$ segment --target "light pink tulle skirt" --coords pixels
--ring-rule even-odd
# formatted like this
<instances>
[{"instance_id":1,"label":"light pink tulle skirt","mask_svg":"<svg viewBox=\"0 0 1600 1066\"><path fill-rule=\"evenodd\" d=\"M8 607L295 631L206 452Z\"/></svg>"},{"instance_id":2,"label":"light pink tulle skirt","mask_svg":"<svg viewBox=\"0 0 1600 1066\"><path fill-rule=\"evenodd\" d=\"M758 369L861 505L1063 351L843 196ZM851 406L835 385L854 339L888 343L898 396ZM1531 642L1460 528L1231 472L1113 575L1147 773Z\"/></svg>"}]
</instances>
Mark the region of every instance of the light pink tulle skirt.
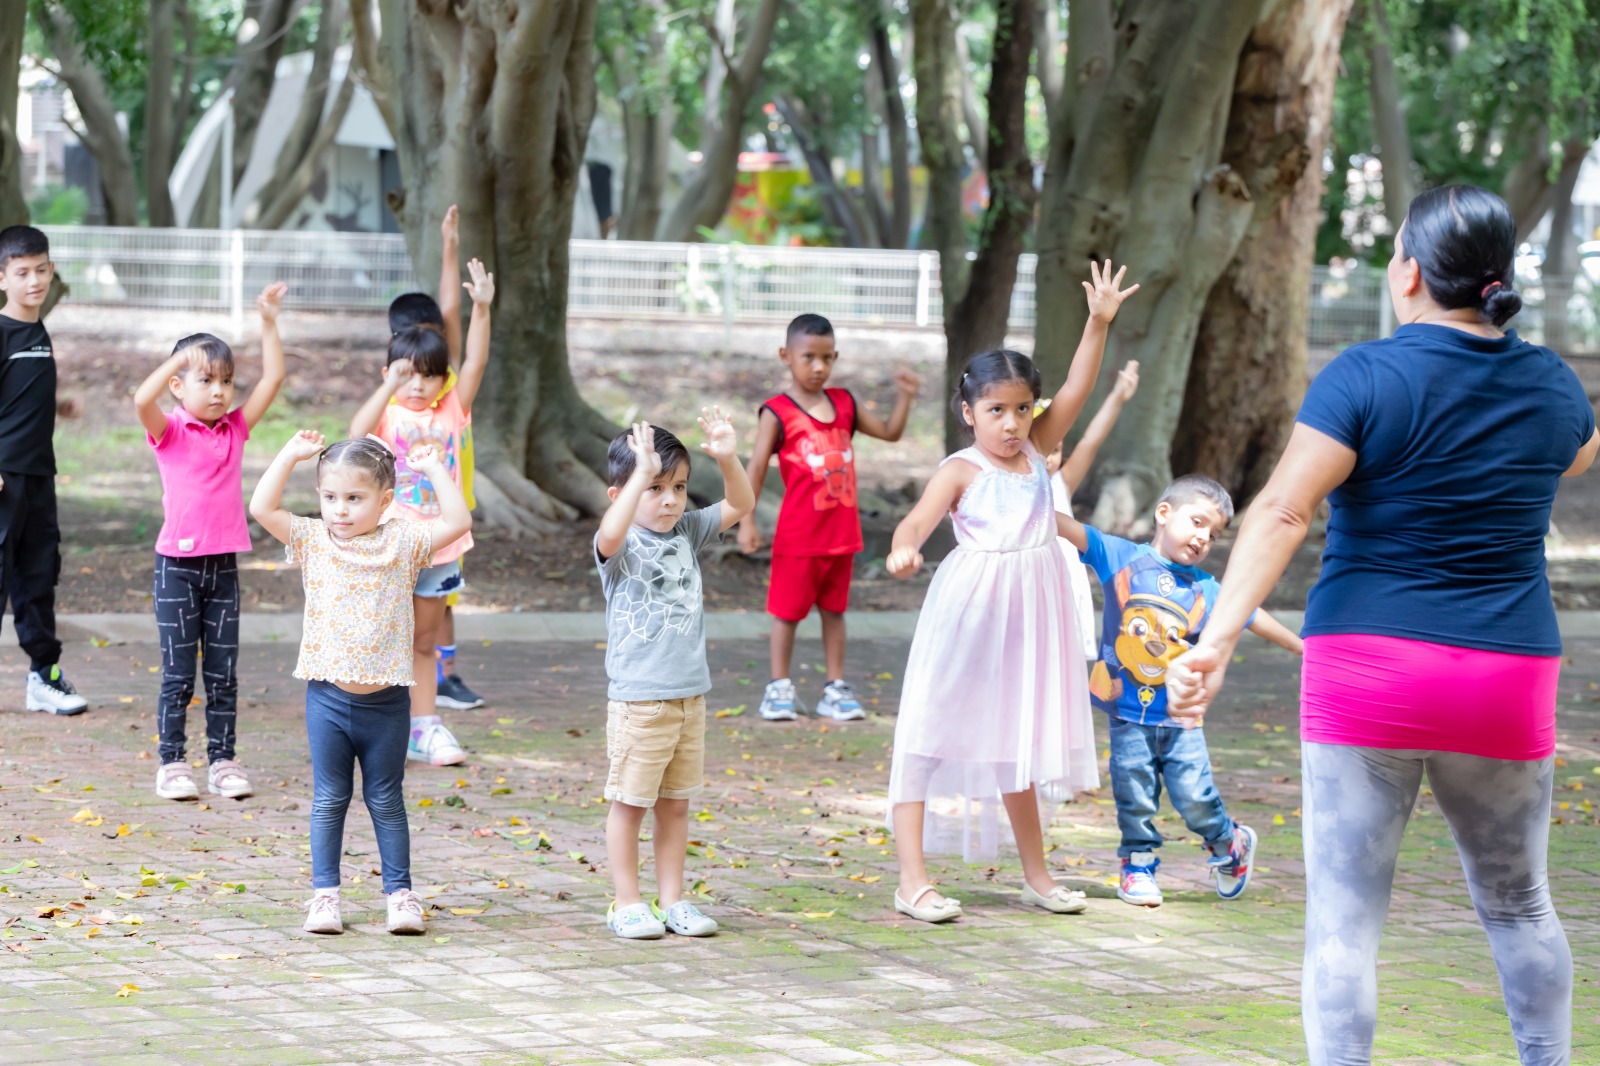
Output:
<instances>
[{"instance_id":1,"label":"light pink tulle skirt","mask_svg":"<svg viewBox=\"0 0 1600 1066\"><path fill-rule=\"evenodd\" d=\"M893 804L926 801L924 841L927 852L960 852L968 862L994 858L1002 835L1001 795L1037 787L1044 801L1058 802L1099 785L1086 667L1071 589L1062 554L1053 539L1048 544L1014 551L955 550L938 568L921 611L906 669L894 744L889 793L891 824Z\"/></svg>"}]
</instances>

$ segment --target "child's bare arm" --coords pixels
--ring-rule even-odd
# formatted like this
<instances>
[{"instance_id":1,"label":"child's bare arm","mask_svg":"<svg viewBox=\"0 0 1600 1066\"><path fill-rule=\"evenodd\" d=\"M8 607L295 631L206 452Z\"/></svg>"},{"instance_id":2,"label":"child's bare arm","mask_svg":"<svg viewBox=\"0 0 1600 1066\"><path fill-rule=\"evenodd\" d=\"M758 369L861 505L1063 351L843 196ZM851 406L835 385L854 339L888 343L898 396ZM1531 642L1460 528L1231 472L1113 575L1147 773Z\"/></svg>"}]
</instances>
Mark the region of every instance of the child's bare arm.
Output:
<instances>
[{"instance_id":1,"label":"child's bare arm","mask_svg":"<svg viewBox=\"0 0 1600 1066\"><path fill-rule=\"evenodd\" d=\"M628 443L635 458L635 468L602 517L596 537L596 549L602 560L614 557L623 547L640 501L662 469L662 460L654 445L654 429L649 423L637 423L633 427Z\"/></svg>"},{"instance_id":2,"label":"child's bare arm","mask_svg":"<svg viewBox=\"0 0 1600 1066\"><path fill-rule=\"evenodd\" d=\"M1247 628L1253 633L1284 649L1303 656L1303 641L1301 637L1290 630L1271 616L1263 609L1258 609L1254 619Z\"/></svg>"},{"instance_id":3,"label":"child's bare arm","mask_svg":"<svg viewBox=\"0 0 1600 1066\"><path fill-rule=\"evenodd\" d=\"M1127 269L1126 264L1112 276L1112 264L1108 259L1103 265L1090 261L1093 283L1084 282L1089 308L1082 338L1073 358L1067 377L1049 407L1034 421L1030 434L1031 441L1041 453L1048 454L1059 446L1092 391L1098 377L1109 327L1123 301L1139 289L1137 284L1125 290L1119 287Z\"/></svg>"},{"instance_id":4,"label":"child's bare arm","mask_svg":"<svg viewBox=\"0 0 1600 1066\"><path fill-rule=\"evenodd\" d=\"M262 476L250 500L249 512L274 538L286 544L290 542L292 515L281 506L281 497L291 472L299 462L315 457L323 451L324 439L320 433L309 430L302 430L289 439Z\"/></svg>"},{"instance_id":5,"label":"child's bare arm","mask_svg":"<svg viewBox=\"0 0 1600 1066\"><path fill-rule=\"evenodd\" d=\"M1081 553L1088 551L1088 540L1085 525L1073 517L1060 512L1056 512L1056 520L1059 536L1066 539Z\"/></svg>"},{"instance_id":6,"label":"child's bare arm","mask_svg":"<svg viewBox=\"0 0 1600 1066\"><path fill-rule=\"evenodd\" d=\"M253 429L261 420L275 398L286 376L285 355L277 320L288 288L285 283L277 282L268 286L258 297L258 308L261 320L263 369L262 376L241 408L247 427Z\"/></svg>"},{"instance_id":7,"label":"child's bare arm","mask_svg":"<svg viewBox=\"0 0 1600 1066\"><path fill-rule=\"evenodd\" d=\"M167 426L166 416L162 413L157 400L166 391L170 378L186 369L193 370L204 370L208 360L200 346L192 346L174 354L153 370L134 392L134 403L139 419L153 440L159 442L164 436Z\"/></svg>"},{"instance_id":8,"label":"child's bare arm","mask_svg":"<svg viewBox=\"0 0 1600 1066\"><path fill-rule=\"evenodd\" d=\"M777 447L781 424L776 415L766 407L759 412L756 437L747 469L747 478L751 484L753 500L759 500L770 465L772 455ZM747 555L761 548L761 534L753 507L751 512L741 521L737 539L740 551Z\"/></svg>"},{"instance_id":9,"label":"child's bare arm","mask_svg":"<svg viewBox=\"0 0 1600 1066\"><path fill-rule=\"evenodd\" d=\"M400 359L385 368L383 381L353 417L349 434L351 438L363 438L375 432L390 401L399 389L414 374L414 365L410 360Z\"/></svg>"},{"instance_id":10,"label":"child's bare arm","mask_svg":"<svg viewBox=\"0 0 1600 1066\"><path fill-rule=\"evenodd\" d=\"M910 411L921 384L921 378L908 368L899 368L894 375L897 389L897 398L887 422L870 412L858 409L856 418L857 428L865 435L892 442L900 440L908 422Z\"/></svg>"},{"instance_id":11,"label":"child's bare arm","mask_svg":"<svg viewBox=\"0 0 1600 1066\"><path fill-rule=\"evenodd\" d=\"M930 479L920 500L896 528L885 567L893 577L909 577L922 566L921 546L959 500L976 475L976 467L966 461L946 462Z\"/></svg>"},{"instance_id":12,"label":"child's bare arm","mask_svg":"<svg viewBox=\"0 0 1600 1066\"><path fill-rule=\"evenodd\" d=\"M460 278L459 243L459 208L451 204L441 223L442 253L438 301L443 321L444 334L447 344L451 368L459 366L462 355L462 334L460 317L462 284Z\"/></svg>"},{"instance_id":13,"label":"child's bare arm","mask_svg":"<svg viewBox=\"0 0 1600 1066\"><path fill-rule=\"evenodd\" d=\"M407 457L408 465L428 478L440 506L440 516L430 522L431 546L436 551L449 545L468 532L472 525L472 517L461 488L456 484L437 449L431 445L422 445L411 450Z\"/></svg>"},{"instance_id":14,"label":"child's bare arm","mask_svg":"<svg viewBox=\"0 0 1600 1066\"><path fill-rule=\"evenodd\" d=\"M1139 376L1139 363L1135 360L1130 362L1118 373L1116 382L1070 454L1062 464L1059 475L1070 490L1082 485L1100 447L1108 437L1119 418L1125 404L1137 391Z\"/></svg>"},{"instance_id":15,"label":"child's bare arm","mask_svg":"<svg viewBox=\"0 0 1600 1066\"><path fill-rule=\"evenodd\" d=\"M738 463L736 433L730 420L716 407L704 409L699 421L706 438L700 448L717 462L724 481L725 497L721 505L721 530L726 531L753 511L756 497L746 470Z\"/></svg>"},{"instance_id":16,"label":"child's bare arm","mask_svg":"<svg viewBox=\"0 0 1600 1066\"><path fill-rule=\"evenodd\" d=\"M490 346L490 309L495 293L494 277L478 259L472 259L468 265L472 281L461 286L472 295L473 311L466 338L465 352L457 382L456 393L462 409L469 413L481 385L488 361Z\"/></svg>"}]
</instances>

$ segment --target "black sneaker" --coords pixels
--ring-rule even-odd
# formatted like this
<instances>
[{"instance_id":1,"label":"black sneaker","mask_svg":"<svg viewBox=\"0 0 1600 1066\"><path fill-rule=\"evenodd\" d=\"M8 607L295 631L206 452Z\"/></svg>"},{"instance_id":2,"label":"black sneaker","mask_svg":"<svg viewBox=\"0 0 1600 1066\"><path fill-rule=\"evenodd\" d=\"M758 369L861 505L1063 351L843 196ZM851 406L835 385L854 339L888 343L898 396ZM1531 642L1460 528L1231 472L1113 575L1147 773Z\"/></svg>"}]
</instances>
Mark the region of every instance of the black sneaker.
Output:
<instances>
[{"instance_id":1,"label":"black sneaker","mask_svg":"<svg viewBox=\"0 0 1600 1066\"><path fill-rule=\"evenodd\" d=\"M482 707L485 701L468 687L457 674L449 674L438 684L436 698L436 707L457 710L467 710Z\"/></svg>"}]
</instances>

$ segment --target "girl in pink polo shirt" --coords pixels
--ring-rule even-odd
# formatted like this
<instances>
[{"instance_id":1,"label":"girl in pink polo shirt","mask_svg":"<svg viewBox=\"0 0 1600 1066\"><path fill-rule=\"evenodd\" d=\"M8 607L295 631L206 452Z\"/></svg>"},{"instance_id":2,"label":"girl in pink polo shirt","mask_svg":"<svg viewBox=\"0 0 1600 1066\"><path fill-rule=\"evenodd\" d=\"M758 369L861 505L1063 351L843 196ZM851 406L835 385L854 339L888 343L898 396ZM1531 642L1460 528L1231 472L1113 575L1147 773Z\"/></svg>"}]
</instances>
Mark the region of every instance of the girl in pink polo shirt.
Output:
<instances>
[{"instance_id":1,"label":"girl in pink polo shirt","mask_svg":"<svg viewBox=\"0 0 1600 1066\"><path fill-rule=\"evenodd\" d=\"M419 522L432 521L440 516L440 503L432 482L406 460L411 449L424 445L436 449L457 488L461 486L463 441L470 424L472 406L488 361L494 278L476 258L468 263L471 280L463 286L474 301L459 374L450 369L449 348L443 333L430 325L409 326L396 332L390 340L383 382L353 418L350 431L352 439L376 434L396 455L397 482L388 516ZM434 552L430 566L423 570L415 585L414 670L415 683L411 690L412 729L407 758L437 766L459 764L466 756L436 710L435 648L449 595L462 586L460 557L473 546L470 533Z\"/></svg>"},{"instance_id":2,"label":"girl in pink polo shirt","mask_svg":"<svg viewBox=\"0 0 1600 1066\"><path fill-rule=\"evenodd\" d=\"M156 543L154 602L163 660L158 719L161 763L155 789L162 799L198 799L198 790L185 757L186 712L194 693L197 652L203 650L209 791L228 798L248 797L252 789L235 756L240 597L235 553L252 549L242 493L242 461L245 442L274 399L285 375L284 353L277 321L288 286L275 282L258 297L262 340L263 374L244 404L234 409L235 369L232 349L218 337L202 333L180 339L169 359L151 373L135 392L135 407L155 454L163 489L164 521ZM163 413L157 400L168 391L179 403L170 413Z\"/></svg>"}]
</instances>

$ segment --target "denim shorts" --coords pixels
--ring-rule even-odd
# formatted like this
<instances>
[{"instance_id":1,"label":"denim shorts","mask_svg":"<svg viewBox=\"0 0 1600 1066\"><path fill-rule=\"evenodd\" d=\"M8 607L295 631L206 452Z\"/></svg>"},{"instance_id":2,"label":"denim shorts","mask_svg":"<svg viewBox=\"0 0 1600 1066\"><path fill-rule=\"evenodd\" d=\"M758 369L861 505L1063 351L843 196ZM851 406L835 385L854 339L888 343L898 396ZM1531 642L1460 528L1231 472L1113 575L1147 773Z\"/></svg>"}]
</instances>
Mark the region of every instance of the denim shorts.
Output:
<instances>
[{"instance_id":1,"label":"denim shorts","mask_svg":"<svg viewBox=\"0 0 1600 1066\"><path fill-rule=\"evenodd\" d=\"M446 563L424 568L420 573L414 591L415 596L425 598L439 598L448 596L463 586L463 577L459 559Z\"/></svg>"}]
</instances>

